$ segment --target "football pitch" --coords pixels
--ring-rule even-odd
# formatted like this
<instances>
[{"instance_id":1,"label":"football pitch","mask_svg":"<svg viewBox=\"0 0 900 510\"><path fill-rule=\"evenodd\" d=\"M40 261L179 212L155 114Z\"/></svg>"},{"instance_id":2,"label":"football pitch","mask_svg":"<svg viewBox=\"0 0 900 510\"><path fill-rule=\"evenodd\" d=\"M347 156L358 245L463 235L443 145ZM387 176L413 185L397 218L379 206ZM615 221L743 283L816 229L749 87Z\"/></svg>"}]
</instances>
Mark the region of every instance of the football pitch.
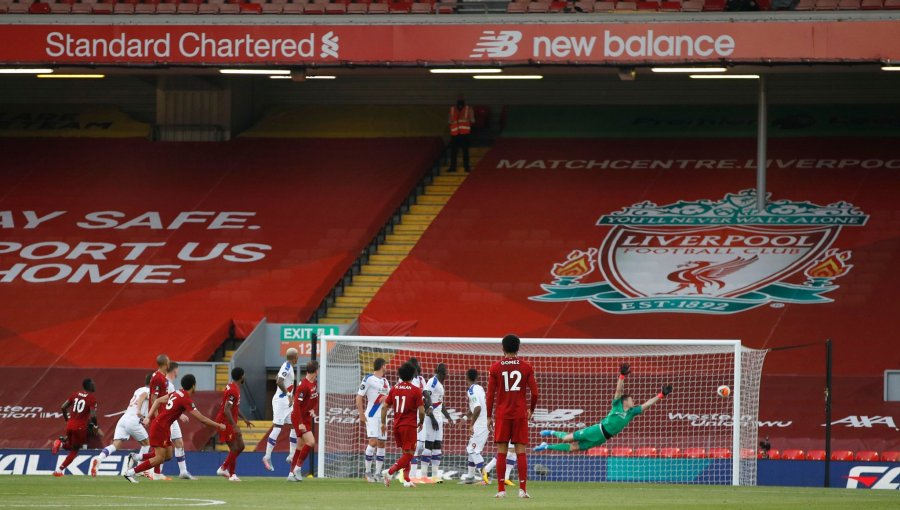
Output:
<instances>
[{"instance_id":1,"label":"football pitch","mask_svg":"<svg viewBox=\"0 0 900 510\"><path fill-rule=\"evenodd\" d=\"M167 507L172 508L210 507L215 508L289 508L293 505L310 509L372 510L425 508L429 510L483 508L631 509L638 508L668 509L727 508L754 509L787 509L806 508L815 510L861 508L868 510L900 508L900 491L760 487L683 486L668 485L534 482L528 486L533 499L519 500L516 487L510 487L506 500L493 500L496 486L468 486L449 483L405 489L395 482L390 488L357 480L306 480L299 484L271 478L248 478L238 484L217 478L202 478L197 481L146 481L133 485L118 477L91 478L68 476L61 479L39 476L1 476L0 481L0 508L58 508L75 509Z\"/></svg>"}]
</instances>

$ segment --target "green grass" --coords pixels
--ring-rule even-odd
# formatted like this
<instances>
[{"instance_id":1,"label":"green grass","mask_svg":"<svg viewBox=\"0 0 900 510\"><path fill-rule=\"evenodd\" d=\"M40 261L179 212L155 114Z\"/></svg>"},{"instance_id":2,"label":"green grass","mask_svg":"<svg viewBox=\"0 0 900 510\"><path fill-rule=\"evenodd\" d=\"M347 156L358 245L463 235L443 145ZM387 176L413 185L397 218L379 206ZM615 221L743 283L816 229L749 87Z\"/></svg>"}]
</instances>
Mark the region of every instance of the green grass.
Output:
<instances>
[{"instance_id":1,"label":"green grass","mask_svg":"<svg viewBox=\"0 0 900 510\"><path fill-rule=\"evenodd\" d=\"M220 502L211 508L301 508L313 510L398 509L423 508L429 510L483 508L519 508L592 509L603 508L626 509L642 508L667 509L796 509L815 510L863 508L870 510L900 508L900 491L761 487L679 486L667 485L536 482L529 484L532 500L520 500L512 489L504 501L493 501L495 486L462 486L452 483L405 489L395 483L389 488L356 480L307 480L302 483L289 483L280 479L248 478L240 483L232 483L220 478L203 478L198 481L142 482L135 486L118 477L91 478L70 476L60 479L41 476L1 476L0 481L0 508L68 508L75 509L163 507L186 508Z\"/></svg>"}]
</instances>

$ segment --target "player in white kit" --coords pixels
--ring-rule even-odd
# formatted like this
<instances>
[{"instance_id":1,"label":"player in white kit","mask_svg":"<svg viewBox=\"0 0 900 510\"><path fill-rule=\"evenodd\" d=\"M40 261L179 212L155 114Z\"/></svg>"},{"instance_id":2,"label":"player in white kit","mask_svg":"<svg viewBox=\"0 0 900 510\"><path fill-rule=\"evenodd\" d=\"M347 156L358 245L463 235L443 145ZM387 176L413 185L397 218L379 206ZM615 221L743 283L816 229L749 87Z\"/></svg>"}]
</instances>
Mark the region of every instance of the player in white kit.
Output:
<instances>
[{"instance_id":1,"label":"player in white kit","mask_svg":"<svg viewBox=\"0 0 900 510\"><path fill-rule=\"evenodd\" d=\"M285 352L286 360L279 369L276 381L277 388L272 398L273 420L273 425L267 441L266 452L262 459L265 468L269 471L274 471L271 461L272 452L275 447L282 428L287 425L290 430L290 441L289 452L286 461L292 463L297 444L297 438L296 433L291 425L291 414L296 376L294 367L297 363L299 352L294 348L290 348Z\"/></svg>"},{"instance_id":2,"label":"player in white kit","mask_svg":"<svg viewBox=\"0 0 900 510\"><path fill-rule=\"evenodd\" d=\"M148 407L148 398L150 393L149 384L153 373L149 373L145 380L145 385L136 389L125 411L116 424L113 443L105 447L98 456L93 459L90 466L90 476L96 476L99 465L110 455L121 448L122 443L132 438L141 445L140 453L145 455L149 450L148 433L140 421L147 415Z\"/></svg>"},{"instance_id":3,"label":"player in white kit","mask_svg":"<svg viewBox=\"0 0 900 510\"><path fill-rule=\"evenodd\" d=\"M365 478L370 484L378 481L371 470L373 459L375 464L374 474L381 473L384 461L385 451L386 432L381 428L380 418L382 404L390 389L390 384L384 376L386 360L382 358L376 358L373 365L373 373L367 375L362 379L356 399L356 404L361 423L366 431L367 445L365 452Z\"/></svg>"},{"instance_id":4,"label":"player in white kit","mask_svg":"<svg viewBox=\"0 0 900 510\"><path fill-rule=\"evenodd\" d=\"M436 483L443 483L440 467L442 459L442 447L444 423L453 419L444 408L443 403L445 391L443 384L448 374L447 366L440 362L436 367L433 377L426 381L423 394L429 394L431 406L426 408L426 417L425 424L422 428L425 432L424 448L422 452L422 467L423 473L422 478L428 484L428 466L430 462L432 470L430 481Z\"/></svg>"},{"instance_id":5,"label":"player in white kit","mask_svg":"<svg viewBox=\"0 0 900 510\"><path fill-rule=\"evenodd\" d=\"M467 460L467 473L461 477L463 483L474 484L479 479L484 467L484 460L482 453L489 436L485 398L485 389L477 383L479 373L475 368L471 368L466 372L468 411L469 429L470 437L466 446Z\"/></svg>"},{"instance_id":6,"label":"player in white kit","mask_svg":"<svg viewBox=\"0 0 900 510\"><path fill-rule=\"evenodd\" d=\"M186 458L182 433L179 422L177 420L170 426L170 436L174 450L174 454L179 470L179 478L189 480L197 480L197 478L190 474L186 465ZM168 370L166 374L167 382L167 394L173 393L178 389L175 384L175 381L178 377L178 362L170 362ZM181 414L180 421L187 423L189 419L186 414ZM162 474L162 468L163 464L159 464L157 473Z\"/></svg>"}]
</instances>

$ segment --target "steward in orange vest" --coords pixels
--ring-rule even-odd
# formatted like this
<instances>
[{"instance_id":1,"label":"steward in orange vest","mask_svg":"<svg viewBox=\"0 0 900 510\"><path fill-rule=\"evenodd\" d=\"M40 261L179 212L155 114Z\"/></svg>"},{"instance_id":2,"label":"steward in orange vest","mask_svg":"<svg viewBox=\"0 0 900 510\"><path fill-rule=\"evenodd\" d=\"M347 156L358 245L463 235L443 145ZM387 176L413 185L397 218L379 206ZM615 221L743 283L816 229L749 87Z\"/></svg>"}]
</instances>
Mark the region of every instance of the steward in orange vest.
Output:
<instances>
[{"instance_id":1,"label":"steward in orange vest","mask_svg":"<svg viewBox=\"0 0 900 510\"><path fill-rule=\"evenodd\" d=\"M457 153L461 148L463 153L463 165L466 172L470 172L469 153L469 138L474 120L474 113L471 107L466 104L464 99L461 95L455 105L450 107L449 118L449 125L451 138L450 145L450 161L449 172L455 172L457 167Z\"/></svg>"}]
</instances>

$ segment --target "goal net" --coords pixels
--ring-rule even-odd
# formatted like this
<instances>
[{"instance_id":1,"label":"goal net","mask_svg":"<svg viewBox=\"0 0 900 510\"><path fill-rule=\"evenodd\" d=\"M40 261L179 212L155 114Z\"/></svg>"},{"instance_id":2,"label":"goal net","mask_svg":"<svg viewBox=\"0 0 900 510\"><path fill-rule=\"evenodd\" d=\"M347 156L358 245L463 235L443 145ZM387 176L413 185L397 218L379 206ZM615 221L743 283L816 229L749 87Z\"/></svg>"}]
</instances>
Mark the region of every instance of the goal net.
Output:
<instances>
[{"instance_id":1,"label":"goal net","mask_svg":"<svg viewBox=\"0 0 900 510\"><path fill-rule=\"evenodd\" d=\"M523 339L519 355L533 365L540 390L539 402L529 426L528 479L538 481L591 481L755 485L757 441L759 382L766 351L744 348L735 340ZM465 373L470 367L479 370L478 383L487 389L487 373L491 364L503 355L499 338L474 338L324 336L322 340L319 386L318 473L320 477L364 477L366 432L360 423L355 401L362 378L371 372L375 358L387 360L385 376L393 386L397 381L397 368L411 357L418 358L424 379L430 379L438 362L449 366L443 405L454 421L443 425L441 475L445 481L456 479L467 470L466 446L469 439ZM554 438L540 438L540 429L571 431L598 423L610 412L621 363L630 363L632 373L625 382L625 390L638 406L658 394L664 384L673 384L673 393L632 420L626 428L603 445L584 452L531 451L540 441L559 442ZM389 416L385 469L401 455L392 438ZM496 453L492 436L482 454L487 463ZM724 399L716 393L719 386L728 385L732 394ZM514 468L508 478L515 479L518 475Z\"/></svg>"}]
</instances>

